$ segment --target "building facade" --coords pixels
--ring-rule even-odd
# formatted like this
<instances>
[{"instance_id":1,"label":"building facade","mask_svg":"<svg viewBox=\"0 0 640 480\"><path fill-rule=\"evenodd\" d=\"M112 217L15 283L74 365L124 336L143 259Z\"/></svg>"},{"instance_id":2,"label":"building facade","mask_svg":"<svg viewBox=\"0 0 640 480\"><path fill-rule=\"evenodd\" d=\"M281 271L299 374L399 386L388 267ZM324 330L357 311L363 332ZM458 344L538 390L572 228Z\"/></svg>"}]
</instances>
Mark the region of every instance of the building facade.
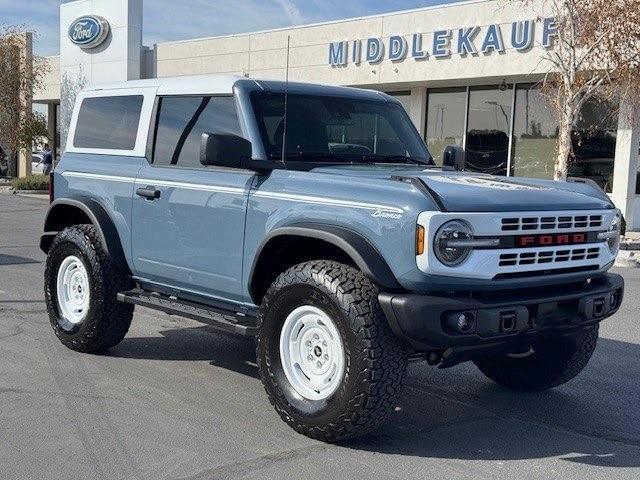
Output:
<instances>
[{"instance_id":1,"label":"building facade","mask_svg":"<svg viewBox=\"0 0 640 480\"><path fill-rule=\"evenodd\" d=\"M288 73L291 80L373 88L398 96L438 162L445 146L455 144L465 148L469 169L498 175L552 178L558 125L537 86L550 67L544 58L556 39L555 23L538 2L527 6L504 0L477 0L375 16L245 34L160 43L150 48L142 45L142 0L79 0L61 5L60 56L47 58L52 67L44 89L36 94L35 102L48 104L51 134L58 146L63 145L75 95L84 86L105 82L143 78L216 73L231 73L259 78L284 79ZM640 229L640 186L637 181L640 129L629 120L635 117L622 108L620 115L613 115L613 106L594 101L584 107L581 119L574 132L575 159L569 175L593 179L611 195L632 229Z\"/></svg>"}]
</instances>

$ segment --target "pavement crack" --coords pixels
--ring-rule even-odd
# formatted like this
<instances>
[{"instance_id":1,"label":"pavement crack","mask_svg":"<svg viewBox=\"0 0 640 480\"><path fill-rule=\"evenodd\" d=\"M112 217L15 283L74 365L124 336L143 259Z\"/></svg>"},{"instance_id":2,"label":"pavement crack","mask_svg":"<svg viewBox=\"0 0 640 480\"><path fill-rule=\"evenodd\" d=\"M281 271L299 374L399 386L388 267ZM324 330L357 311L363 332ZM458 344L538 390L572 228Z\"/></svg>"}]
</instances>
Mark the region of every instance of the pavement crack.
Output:
<instances>
[{"instance_id":1,"label":"pavement crack","mask_svg":"<svg viewBox=\"0 0 640 480\"><path fill-rule=\"evenodd\" d=\"M22 309L11 307L0 307L0 312L12 313L20 315L46 314L46 309L40 308L42 309Z\"/></svg>"},{"instance_id":2,"label":"pavement crack","mask_svg":"<svg viewBox=\"0 0 640 480\"><path fill-rule=\"evenodd\" d=\"M0 336L0 340L4 340L20 335L25 332L24 331L23 326L26 322L26 321L19 324L14 327L12 332L5 335ZM3 310L1 309L0 309L1 312Z\"/></svg>"},{"instance_id":3,"label":"pavement crack","mask_svg":"<svg viewBox=\"0 0 640 480\"><path fill-rule=\"evenodd\" d=\"M203 471L193 476L186 477L181 480L204 480L225 479L242 478L248 474L262 470L279 464L293 461L332 449L334 445L322 444L315 444L307 447L269 454L259 457L239 462L220 466Z\"/></svg>"},{"instance_id":4,"label":"pavement crack","mask_svg":"<svg viewBox=\"0 0 640 480\"><path fill-rule=\"evenodd\" d=\"M112 400L119 401L119 399L115 397L81 394L77 394L65 392L45 391L34 390L26 389L10 388L0 387L0 395L5 394L28 394L32 395L55 396L84 399L89 400Z\"/></svg>"}]
</instances>

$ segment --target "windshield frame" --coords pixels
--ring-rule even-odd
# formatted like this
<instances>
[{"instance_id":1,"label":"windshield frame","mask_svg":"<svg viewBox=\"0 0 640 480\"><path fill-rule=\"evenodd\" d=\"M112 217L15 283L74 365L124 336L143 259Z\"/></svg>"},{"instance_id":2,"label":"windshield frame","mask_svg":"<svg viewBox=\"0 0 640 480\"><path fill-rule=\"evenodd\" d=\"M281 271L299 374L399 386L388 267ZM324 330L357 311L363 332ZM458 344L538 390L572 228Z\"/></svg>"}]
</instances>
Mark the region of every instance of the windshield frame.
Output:
<instances>
[{"instance_id":1,"label":"windshield frame","mask_svg":"<svg viewBox=\"0 0 640 480\"><path fill-rule=\"evenodd\" d=\"M354 95L346 95L341 91L338 95L333 91L323 92L319 86L313 86L313 92L301 91L299 87L293 92L289 93L289 97L303 97L334 98L354 102L361 102L394 109L404 123L404 133L411 136L411 143L421 151L422 155L412 157L400 155L379 155L371 153L339 153L331 152L327 154L322 153L298 154L287 152L285 158L286 167L293 167L297 169L307 169L319 166L383 164L406 165L417 165L421 167L434 167L435 163L426 143L418 131L401 103L394 99L378 92L366 92L366 96L359 90L353 89ZM261 157L265 160L278 161L282 160L282 152L275 152L264 123L257 107L256 98L268 96L277 97L283 97L286 93L280 90L274 91L259 89L252 89L246 93L244 108L250 108L250 112L255 140L260 140ZM342 87L326 87L333 89L347 90Z\"/></svg>"}]
</instances>

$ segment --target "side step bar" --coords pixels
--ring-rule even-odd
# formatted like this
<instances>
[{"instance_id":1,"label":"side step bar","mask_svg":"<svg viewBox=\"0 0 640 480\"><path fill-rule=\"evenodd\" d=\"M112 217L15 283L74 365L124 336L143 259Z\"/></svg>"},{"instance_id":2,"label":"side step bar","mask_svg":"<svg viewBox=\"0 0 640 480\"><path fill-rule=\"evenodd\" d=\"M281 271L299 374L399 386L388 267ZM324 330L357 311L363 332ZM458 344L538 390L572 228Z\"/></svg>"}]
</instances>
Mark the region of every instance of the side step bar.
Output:
<instances>
[{"instance_id":1,"label":"side step bar","mask_svg":"<svg viewBox=\"0 0 640 480\"><path fill-rule=\"evenodd\" d=\"M118 293L117 297L118 301L161 311L171 315L186 317L206 324L223 331L244 336L255 336L257 332L257 318L250 316L240 315L235 312L198 303L180 299L155 292L151 292L140 289L135 289L130 291Z\"/></svg>"}]
</instances>

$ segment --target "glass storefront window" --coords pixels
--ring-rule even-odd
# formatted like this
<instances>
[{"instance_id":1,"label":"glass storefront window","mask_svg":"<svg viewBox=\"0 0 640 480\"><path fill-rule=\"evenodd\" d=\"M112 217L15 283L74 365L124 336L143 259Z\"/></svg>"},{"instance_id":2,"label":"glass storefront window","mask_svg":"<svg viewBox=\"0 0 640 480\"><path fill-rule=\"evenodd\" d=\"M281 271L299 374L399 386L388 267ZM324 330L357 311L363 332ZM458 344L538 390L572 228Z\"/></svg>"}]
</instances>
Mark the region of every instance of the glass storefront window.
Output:
<instances>
[{"instance_id":1,"label":"glass storefront window","mask_svg":"<svg viewBox=\"0 0 640 480\"><path fill-rule=\"evenodd\" d=\"M463 146L466 104L467 100L466 88L454 88L452 89L429 89L428 94L426 135L426 140L429 150L437 165L442 165L442 154L445 147L451 145Z\"/></svg>"},{"instance_id":2,"label":"glass storefront window","mask_svg":"<svg viewBox=\"0 0 640 480\"><path fill-rule=\"evenodd\" d=\"M553 110L549 107L538 87L533 85L518 85L516 93L513 140L513 153L511 165L511 175L525 177L548 179L552 179L553 175L556 155L556 145L558 133L558 122Z\"/></svg>"},{"instance_id":3,"label":"glass storefront window","mask_svg":"<svg viewBox=\"0 0 640 480\"><path fill-rule=\"evenodd\" d=\"M613 183L614 159L615 155L617 131L617 117L612 113L617 111L617 106L606 100L599 98L595 98L588 101L583 105L579 119L572 133L574 156L569 168L568 176L592 179L607 192L611 194Z\"/></svg>"},{"instance_id":4,"label":"glass storefront window","mask_svg":"<svg viewBox=\"0 0 640 480\"><path fill-rule=\"evenodd\" d=\"M466 147L466 170L485 173L496 175L507 175L507 169L509 153L509 136L511 129L511 117L513 98L513 86L509 84L506 88L492 87L471 88L469 95L469 108Z\"/></svg>"},{"instance_id":5,"label":"glass storefront window","mask_svg":"<svg viewBox=\"0 0 640 480\"><path fill-rule=\"evenodd\" d=\"M448 145L462 145L466 130L466 170L499 175L552 179L556 155L558 128L556 116L537 86L530 84L516 85L514 100L514 85L470 87L468 97L466 88L430 89L428 93L426 140L430 151L438 165L442 165L442 151ZM594 98L584 104L579 120L572 132L574 155L568 171L569 176L592 179L608 192L612 190L617 128L617 106L610 101L600 98ZM509 142L511 133L513 137L511 155L509 160ZM468 118L464 118L468 100ZM640 195L640 172L637 191ZM507 172L509 163L512 171Z\"/></svg>"}]
</instances>

